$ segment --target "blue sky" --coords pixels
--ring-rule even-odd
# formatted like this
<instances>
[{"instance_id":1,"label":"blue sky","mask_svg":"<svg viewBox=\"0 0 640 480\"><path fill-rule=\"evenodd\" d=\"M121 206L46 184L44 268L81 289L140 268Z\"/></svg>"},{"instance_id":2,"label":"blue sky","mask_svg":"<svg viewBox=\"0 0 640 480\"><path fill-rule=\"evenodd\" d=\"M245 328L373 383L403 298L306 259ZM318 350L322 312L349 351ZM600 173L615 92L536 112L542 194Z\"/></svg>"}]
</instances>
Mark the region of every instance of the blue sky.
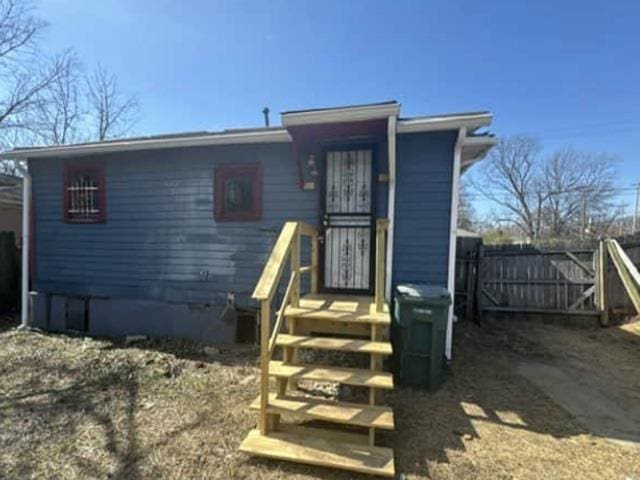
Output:
<instances>
[{"instance_id":1,"label":"blue sky","mask_svg":"<svg viewBox=\"0 0 640 480\"><path fill-rule=\"evenodd\" d=\"M566 145L585 150L606 152L617 156L622 200L631 205L634 196L628 186L640 180L640 161L636 146L640 141L640 2L616 0L605 2L563 0L439 1L308 1L100 0L39 0L40 13L50 24L43 42L51 52L73 47L88 66L98 61L117 75L123 87L139 94L143 109L136 133L155 133L261 125L261 108L268 104L276 121L278 112L290 109L358 103L395 99L403 103L403 116L488 109L496 115L492 131L500 136L525 133L538 136L547 150Z\"/></svg>"}]
</instances>

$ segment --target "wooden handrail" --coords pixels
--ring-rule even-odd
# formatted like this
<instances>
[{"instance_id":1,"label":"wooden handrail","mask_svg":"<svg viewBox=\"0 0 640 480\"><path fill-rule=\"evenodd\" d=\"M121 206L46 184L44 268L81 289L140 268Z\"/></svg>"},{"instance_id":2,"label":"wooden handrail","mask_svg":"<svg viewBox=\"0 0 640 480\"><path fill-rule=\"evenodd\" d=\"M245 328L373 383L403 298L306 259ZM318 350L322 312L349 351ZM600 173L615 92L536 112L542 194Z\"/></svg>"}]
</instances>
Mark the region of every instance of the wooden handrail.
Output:
<instances>
[{"instance_id":1,"label":"wooden handrail","mask_svg":"<svg viewBox=\"0 0 640 480\"><path fill-rule=\"evenodd\" d=\"M386 236L389 225L389 219L378 219L376 223L376 255L375 272L376 276L375 281L375 309L377 313L382 313L384 309L385 299L385 282L386 260Z\"/></svg>"},{"instance_id":2,"label":"wooden handrail","mask_svg":"<svg viewBox=\"0 0 640 480\"><path fill-rule=\"evenodd\" d=\"M295 307L299 306L300 294L300 278L302 273L311 273L311 292L317 292L318 257L318 231L310 225L300 222L286 222L282 229L259 279L252 297L261 302L260 323L261 368L260 415L260 429L262 434L266 434L269 429L269 417L267 413L269 386L269 375L268 368L285 315L286 308L290 305ZM289 259L291 275L271 333L271 304L287 261ZM300 267L301 246L300 241L302 236L307 236L311 238L311 266Z\"/></svg>"},{"instance_id":3,"label":"wooden handrail","mask_svg":"<svg viewBox=\"0 0 640 480\"><path fill-rule=\"evenodd\" d=\"M298 231L298 226L297 222L287 222L282 229L280 234L274 246L252 295L252 298L262 301L272 299L277 287L281 275L291 248L292 242Z\"/></svg>"}]
</instances>

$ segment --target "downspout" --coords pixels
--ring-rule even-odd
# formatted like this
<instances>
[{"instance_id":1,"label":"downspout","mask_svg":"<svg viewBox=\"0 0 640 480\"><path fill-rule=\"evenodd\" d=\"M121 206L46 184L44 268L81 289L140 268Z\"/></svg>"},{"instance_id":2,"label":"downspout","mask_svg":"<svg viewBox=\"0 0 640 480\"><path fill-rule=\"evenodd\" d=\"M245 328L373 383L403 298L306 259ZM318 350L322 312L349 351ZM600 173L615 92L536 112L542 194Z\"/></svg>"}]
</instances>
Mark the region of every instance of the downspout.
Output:
<instances>
[{"instance_id":1,"label":"downspout","mask_svg":"<svg viewBox=\"0 0 640 480\"><path fill-rule=\"evenodd\" d=\"M27 328L29 325L29 300L30 246L31 244L30 239L31 235L30 228L31 224L30 220L31 202L31 174L27 171L23 178L23 199L22 222L22 269L21 302L21 328Z\"/></svg>"},{"instance_id":2,"label":"downspout","mask_svg":"<svg viewBox=\"0 0 640 480\"><path fill-rule=\"evenodd\" d=\"M394 247L394 223L395 201L396 165L396 135L397 119L396 115L388 116L388 169L389 173L388 184L388 217L389 223L387 235L386 269L385 280L385 296L390 303L392 296L391 290L392 286L393 257Z\"/></svg>"},{"instance_id":3,"label":"downspout","mask_svg":"<svg viewBox=\"0 0 640 480\"><path fill-rule=\"evenodd\" d=\"M450 230L448 272L448 289L453 298L455 291L455 269L456 251L457 229L459 194L459 180L460 176L462 147L466 136L466 127L460 127L454 149L454 159L452 177L451 209L450 220ZM449 309L446 334L445 355L449 362L452 358L452 344L454 305L452 297L452 303Z\"/></svg>"}]
</instances>

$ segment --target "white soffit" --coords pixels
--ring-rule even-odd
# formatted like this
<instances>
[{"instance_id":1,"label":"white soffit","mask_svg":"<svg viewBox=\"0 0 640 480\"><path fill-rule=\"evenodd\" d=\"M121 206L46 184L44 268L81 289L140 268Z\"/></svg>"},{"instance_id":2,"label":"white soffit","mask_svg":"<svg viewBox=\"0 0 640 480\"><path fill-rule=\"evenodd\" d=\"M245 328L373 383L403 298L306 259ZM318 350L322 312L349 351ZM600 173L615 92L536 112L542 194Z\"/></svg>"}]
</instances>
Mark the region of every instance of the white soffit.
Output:
<instances>
[{"instance_id":1,"label":"white soffit","mask_svg":"<svg viewBox=\"0 0 640 480\"><path fill-rule=\"evenodd\" d=\"M492 123L493 115L488 112L481 112L477 113L460 114L425 117L419 117L408 119L402 119L398 121L397 130L398 133L406 133L423 132L443 130L456 130L463 127L467 129L467 131L471 132L479 128L488 126Z\"/></svg>"},{"instance_id":2,"label":"white soffit","mask_svg":"<svg viewBox=\"0 0 640 480\"><path fill-rule=\"evenodd\" d=\"M462 147L462 155L461 164L463 168L467 168L476 162L482 159L497 142L496 137L486 136L478 136L465 137Z\"/></svg>"}]
</instances>

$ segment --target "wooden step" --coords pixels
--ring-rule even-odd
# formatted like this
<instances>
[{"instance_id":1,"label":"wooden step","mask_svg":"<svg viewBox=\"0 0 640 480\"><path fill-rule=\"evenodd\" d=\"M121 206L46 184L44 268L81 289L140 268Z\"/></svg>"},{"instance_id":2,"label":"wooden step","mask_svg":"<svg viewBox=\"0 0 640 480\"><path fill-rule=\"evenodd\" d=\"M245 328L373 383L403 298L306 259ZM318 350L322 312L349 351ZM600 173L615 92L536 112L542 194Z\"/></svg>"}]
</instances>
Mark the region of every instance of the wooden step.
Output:
<instances>
[{"instance_id":1,"label":"wooden step","mask_svg":"<svg viewBox=\"0 0 640 480\"><path fill-rule=\"evenodd\" d=\"M302 426L297 433L285 432L271 432L266 436L261 435L260 431L256 429L252 430L241 444L240 451L253 455L275 459L346 470L389 477L395 477L393 450L388 448L333 441L314 434L313 429L306 433Z\"/></svg>"},{"instance_id":2,"label":"wooden step","mask_svg":"<svg viewBox=\"0 0 640 480\"><path fill-rule=\"evenodd\" d=\"M286 316L306 319L327 320L357 323L361 323L383 325L390 325L390 317L388 308L385 304L385 311L380 313L375 311L375 305L373 297L352 296L321 294L309 294L300 299L299 307L286 306L285 313Z\"/></svg>"},{"instance_id":3,"label":"wooden step","mask_svg":"<svg viewBox=\"0 0 640 480\"><path fill-rule=\"evenodd\" d=\"M319 337L314 337L284 334L279 334L276 338L276 345L283 347L293 347L350 352L385 355L392 355L392 348L390 342L377 342L362 340L358 340L343 338Z\"/></svg>"},{"instance_id":4,"label":"wooden step","mask_svg":"<svg viewBox=\"0 0 640 480\"><path fill-rule=\"evenodd\" d=\"M288 396L279 396L273 392L269 397L267 412L273 414L283 414L294 415L302 418L320 420L342 424L393 430L394 426L393 410L387 407L343 402L333 402L329 400L315 398ZM260 397L258 396L251 405L252 410L260 410Z\"/></svg>"},{"instance_id":5,"label":"wooden step","mask_svg":"<svg viewBox=\"0 0 640 480\"><path fill-rule=\"evenodd\" d=\"M333 382L356 386L372 387L382 389L393 389L393 377L390 373L360 369L317 366L305 366L285 364L280 361L271 361L269 364L269 374L276 377L283 378L297 378L321 381Z\"/></svg>"}]
</instances>

